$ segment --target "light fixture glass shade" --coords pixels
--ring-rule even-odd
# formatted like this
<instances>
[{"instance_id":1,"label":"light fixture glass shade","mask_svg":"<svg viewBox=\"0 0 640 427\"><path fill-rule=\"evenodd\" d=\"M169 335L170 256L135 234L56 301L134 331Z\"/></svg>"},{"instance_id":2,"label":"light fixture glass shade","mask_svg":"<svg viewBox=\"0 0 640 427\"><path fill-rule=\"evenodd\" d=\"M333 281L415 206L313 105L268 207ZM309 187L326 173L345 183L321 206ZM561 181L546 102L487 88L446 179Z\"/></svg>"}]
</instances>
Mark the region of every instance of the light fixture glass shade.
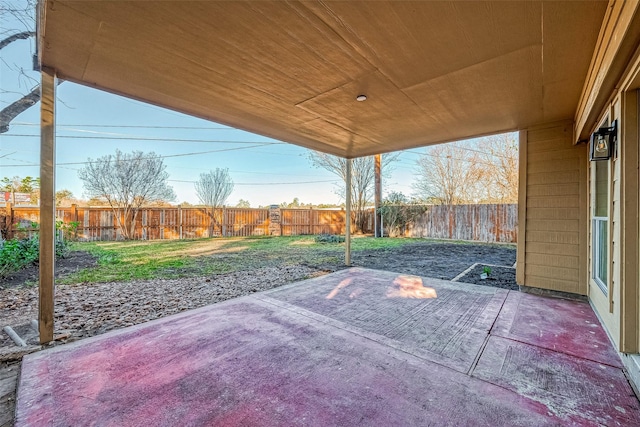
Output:
<instances>
[{"instance_id":1,"label":"light fixture glass shade","mask_svg":"<svg viewBox=\"0 0 640 427\"><path fill-rule=\"evenodd\" d=\"M606 160L610 159L613 155L616 142L617 130L617 121L614 121L610 127L601 127L592 134L590 140L590 161Z\"/></svg>"},{"instance_id":2,"label":"light fixture glass shade","mask_svg":"<svg viewBox=\"0 0 640 427\"><path fill-rule=\"evenodd\" d=\"M595 145L595 151L599 153L606 153L608 150L607 137L604 135L597 135L597 139Z\"/></svg>"}]
</instances>

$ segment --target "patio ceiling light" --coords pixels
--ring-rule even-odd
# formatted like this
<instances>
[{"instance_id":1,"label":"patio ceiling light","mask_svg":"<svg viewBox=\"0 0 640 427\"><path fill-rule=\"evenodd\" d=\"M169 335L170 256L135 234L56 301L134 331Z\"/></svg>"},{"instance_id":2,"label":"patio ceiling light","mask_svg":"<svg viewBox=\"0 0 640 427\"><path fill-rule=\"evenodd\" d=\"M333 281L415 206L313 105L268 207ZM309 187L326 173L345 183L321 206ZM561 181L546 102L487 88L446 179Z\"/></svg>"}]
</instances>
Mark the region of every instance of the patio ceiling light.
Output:
<instances>
[{"instance_id":1,"label":"patio ceiling light","mask_svg":"<svg viewBox=\"0 0 640 427\"><path fill-rule=\"evenodd\" d=\"M358 102L362 102L367 100L367 96L363 94L361 94L357 96L356 99Z\"/></svg>"},{"instance_id":2,"label":"patio ceiling light","mask_svg":"<svg viewBox=\"0 0 640 427\"><path fill-rule=\"evenodd\" d=\"M600 128L592 134L590 142L590 161L608 160L612 155L617 136L617 121L614 121L611 127L604 127Z\"/></svg>"}]
</instances>

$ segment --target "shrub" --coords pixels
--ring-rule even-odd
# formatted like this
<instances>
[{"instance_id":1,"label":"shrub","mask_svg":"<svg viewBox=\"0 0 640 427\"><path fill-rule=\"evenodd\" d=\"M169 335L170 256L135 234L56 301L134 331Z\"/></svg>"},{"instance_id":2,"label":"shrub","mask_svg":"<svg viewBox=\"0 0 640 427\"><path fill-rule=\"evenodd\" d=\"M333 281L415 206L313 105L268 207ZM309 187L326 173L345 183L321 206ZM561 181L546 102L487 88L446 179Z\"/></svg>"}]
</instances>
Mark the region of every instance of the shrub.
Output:
<instances>
[{"instance_id":1,"label":"shrub","mask_svg":"<svg viewBox=\"0 0 640 427\"><path fill-rule=\"evenodd\" d=\"M319 243L341 243L345 241L345 236L326 234L320 234L315 237L315 241Z\"/></svg>"},{"instance_id":2,"label":"shrub","mask_svg":"<svg viewBox=\"0 0 640 427\"><path fill-rule=\"evenodd\" d=\"M0 240L0 277L3 277L10 273L17 271L39 261L39 235L36 233L26 238L16 238L4 241ZM69 255L70 247L70 242L61 236L57 236L55 244L55 254L57 258L63 258ZM60 224L56 224L56 228L66 234L75 231L75 228L67 229L63 229ZM37 228L37 224L32 224L32 228Z\"/></svg>"},{"instance_id":3,"label":"shrub","mask_svg":"<svg viewBox=\"0 0 640 427\"><path fill-rule=\"evenodd\" d=\"M39 256L39 240L37 236L21 239L13 239L0 242L0 278L11 272L19 270L38 260Z\"/></svg>"},{"instance_id":4,"label":"shrub","mask_svg":"<svg viewBox=\"0 0 640 427\"><path fill-rule=\"evenodd\" d=\"M428 210L427 206L419 204L416 200L410 201L401 192L391 192L384 201L377 212L382 215L383 226L387 234L391 237L403 237L414 223L418 219Z\"/></svg>"}]
</instances>

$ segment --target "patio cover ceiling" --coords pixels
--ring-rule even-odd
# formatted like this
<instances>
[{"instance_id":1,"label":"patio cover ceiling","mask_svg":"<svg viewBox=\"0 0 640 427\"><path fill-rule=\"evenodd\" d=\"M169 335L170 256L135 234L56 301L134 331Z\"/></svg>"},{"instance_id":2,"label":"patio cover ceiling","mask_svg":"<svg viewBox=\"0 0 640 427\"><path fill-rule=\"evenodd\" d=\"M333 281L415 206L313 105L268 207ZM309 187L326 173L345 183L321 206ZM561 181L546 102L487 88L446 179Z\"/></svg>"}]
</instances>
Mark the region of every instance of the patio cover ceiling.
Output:
<instances>
[{"instance_id":1,"label":"patio cover ceiling","mask_svg":"<svg viewBox=\"0 0 640 427\"><path fill-rule=\"evenodd\" d=\"M86 1L44 0L39 27L39 56L41 65L55 69L59 77L299 145L347 157L356 157L517 129L544 122L574 117L606 8L607 2L430 2L373 1L369 2L169 1ZM355 101L360 93L368 96L365 102Z\"/></svg>"}]
</instances>

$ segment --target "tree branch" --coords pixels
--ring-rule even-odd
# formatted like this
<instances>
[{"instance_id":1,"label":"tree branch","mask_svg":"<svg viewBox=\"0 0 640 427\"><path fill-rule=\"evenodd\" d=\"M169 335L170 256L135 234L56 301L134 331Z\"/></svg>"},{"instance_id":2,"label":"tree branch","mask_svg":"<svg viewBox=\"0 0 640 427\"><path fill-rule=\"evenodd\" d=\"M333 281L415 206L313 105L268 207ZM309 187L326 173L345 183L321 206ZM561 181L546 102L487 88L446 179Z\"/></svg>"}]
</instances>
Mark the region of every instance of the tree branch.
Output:
<instances>
[{"instance_id":1,"label":"tree branch","mask_svg":"<svg viewBox=\"0 0 640 427\"><path fill-rule=\"evenodd\" d=\"M0 134L8 131L10 122L23 112L38 102L41 96L40 91L40 86L38 86L29 93L25 95L11 104L0 110Z\"/></svg>"},{"instance_id":2,"label":"tree branch","mask_svg":"<svg viewBox=\"0 0 640 427\"><path fill-rule=\"evenodd\" d=\"M11 121L23 112L40 101L41 95L40 86L38 85L29 93L25 95L11 104L0 110L0 134L8 132ZM58 85L62 83L64 80L58 78Z\"/></svg>"},{"instance_id":3,"label":"tree branch","mask_svg":"<svg viewBox=\"0 0 640 427\"><path fill-rule=\"evenodd\" d=\"M37 34L33 31L24 31L12 35L2 40L0 40L0 50L15 41L20 40L24 40L36 35Z\"/></svg>"}]
</instances>

